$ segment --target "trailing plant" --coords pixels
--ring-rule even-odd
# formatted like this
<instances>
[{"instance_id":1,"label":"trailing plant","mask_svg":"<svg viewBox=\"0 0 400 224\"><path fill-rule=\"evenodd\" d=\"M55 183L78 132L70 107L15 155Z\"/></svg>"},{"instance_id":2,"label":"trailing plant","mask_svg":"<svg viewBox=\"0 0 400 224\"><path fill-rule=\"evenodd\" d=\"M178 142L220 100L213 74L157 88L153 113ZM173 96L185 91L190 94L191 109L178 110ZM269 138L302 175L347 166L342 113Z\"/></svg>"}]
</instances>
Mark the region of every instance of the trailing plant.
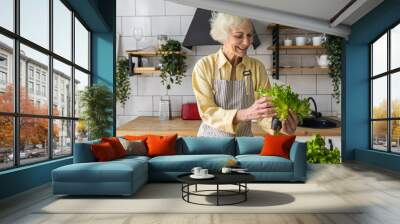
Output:
<instances>
[{"instance_id":1,"label":"trailing plant","mask_svg":"<svg viewBox=\"0 0 400 224\"><path fill-rule=\"evenodd\" d=\"M331 150L326 147L325 144L325 139L323 138L318 134L314 135L311 140L306 142L307 146L307 151L306 156L308 164L309 163L319 163L336 164L340 163L340 152L338 148L336 147Z\"/></svg>"},{"instance_id":2,"label":"trailing plant","mask_svg":"<svg viewBox=\"0 0 400 224\"><path fill-rule=\"evenodd\" d=\"M329 74L332 79L333 91L333 95L336 100L337 104L338 103L340 102L341 90L342 68L342 44L343 38L335 36L329 35L328 35L326 39L323 44L323 45L326 49L327 55L328 55L329 65Z\"/></svg>"},{"instance_id":3,"label":"trailing plant","mask_svg":"<svg viewBox=\"0 0 400 224\"><path fill-rule=\"evenodd\" d=\"M113 97L112 93L109 88L104 85L100 84L96 84L91 86L86 87L80 94L80 106L82 109L82 114L81 118L84 119L88 129L88 136L90 140L95 139L102 137L109 136L109 134L107 131L112 125L112 119Z\"/></svg>"},{"instance_id":4,"label":"trailing plant","mask_svg":"<svg viewBox=\"0 0 400 224\"><path fill-rule=\"evenodd\" d=\"M168 40L166 44L162 45L158 53L162 56L160 61L162 65L161 70L161 81L168 91L173 83L174 84L182 85L182 78L185 77L186 66L185 62L186 56L180 53L182 49L180 41L172 40Z\"/></svg>"},{"instance_id":5,"label":"trailing plant","mask_svg":"<svg viewBox=\"0 0 400 224\"><path fill-rule=\"evenodd\" d=\"M124 107L126 102L129 98L131 89L129 78L129 72L128 59L122 57L118 59L117 63L116 76L116 98Z\"/></svg>"}]
</instances>

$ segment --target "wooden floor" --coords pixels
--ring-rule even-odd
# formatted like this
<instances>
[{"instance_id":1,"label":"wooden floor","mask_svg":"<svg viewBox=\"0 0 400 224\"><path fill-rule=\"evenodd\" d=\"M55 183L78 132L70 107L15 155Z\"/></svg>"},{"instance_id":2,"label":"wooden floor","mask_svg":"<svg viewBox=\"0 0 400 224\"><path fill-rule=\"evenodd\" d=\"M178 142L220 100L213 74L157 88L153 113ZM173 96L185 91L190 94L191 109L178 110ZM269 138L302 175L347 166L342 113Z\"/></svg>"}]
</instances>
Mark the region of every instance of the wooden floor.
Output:
<instances>
[{"instance_id":1,"label":"wooden floor","mask_svg":"<svg viewBox=\"0 0 400 224\"><path fill-rule=\"evenodd\" d=\"M321 223L363 223L396 224L400 223L400 173L394 173L357 163L348 163L340 165L324 165L312 166L309 172L308 182L316 183L323 186L340 197L349 202L356 201L362 201L368 205L363 208L361 213L353 214L150 214L38 214L33 212L38 208L54 200L49 186L43 186L31 191L0 202L0 223L5 223L9 224L14 223L40 224L61 223L77 223L92 224L96 223L113 224L155 224L159 223L166 224L195 223L204 224L218 224L222 223L235 224L241 223L246 224L273 223L302 223L306 224ZM321 203L316 200L315 203Z\"/></svg>"}]
</instances>

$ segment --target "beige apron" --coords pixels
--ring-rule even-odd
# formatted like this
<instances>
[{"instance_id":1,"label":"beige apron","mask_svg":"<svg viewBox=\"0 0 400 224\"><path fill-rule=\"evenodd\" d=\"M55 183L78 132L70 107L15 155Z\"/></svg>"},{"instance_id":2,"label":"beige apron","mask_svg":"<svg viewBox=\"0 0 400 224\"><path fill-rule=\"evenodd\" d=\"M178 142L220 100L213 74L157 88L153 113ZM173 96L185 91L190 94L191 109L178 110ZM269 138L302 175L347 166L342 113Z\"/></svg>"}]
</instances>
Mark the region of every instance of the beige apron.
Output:
<instances>
[{"instance_id":1,"label":"beige apron","mask_svg":"<svg viewBox=\"0 0 400 224\"><path fill-rule=\"evenodd\" d=\"M250 107L254 102L254 89L253 85L251 71L248 75L244 76L244 80L222 80L220 71L216 68L214 74L218 74L218 79L213 79L213 84L214 100L217 106L222 108L226 110L237 109L242 109ZM198 132L198 136L223 137L246 136L252 136L251 127L251 121L243 122L239 123L239 124L236 134L232 134L212 127L208 125L203 121L200 126Z\"/></svg>"}]
</instances>

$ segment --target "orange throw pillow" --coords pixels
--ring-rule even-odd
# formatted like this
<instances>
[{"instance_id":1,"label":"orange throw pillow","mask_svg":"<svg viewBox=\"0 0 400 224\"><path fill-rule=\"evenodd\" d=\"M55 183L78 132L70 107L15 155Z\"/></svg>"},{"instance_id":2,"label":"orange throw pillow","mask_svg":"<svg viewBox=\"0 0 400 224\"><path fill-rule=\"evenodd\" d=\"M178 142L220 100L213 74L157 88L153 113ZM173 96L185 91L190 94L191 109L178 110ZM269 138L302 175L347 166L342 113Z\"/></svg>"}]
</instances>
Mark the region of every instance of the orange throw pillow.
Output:
<instances>
[{"instance_id":1,"label":"orange throw pillow","mask_svg":"<svg viewBox=\"0 0 400 224\"><path fill-rule=\"evenodd\" d=\"M112 147L114 151L117 158L125 157L126 155L126 151L121 143L117 137L103 137L101 140L101 142L109 142Z\"/></svg>"},{"instance_id":2,"label":"orange throw pillow","mask_svg":"<svg viewBox=\"0 0 400 224\"><path fill-rule=\"evenodd\" d=\"M290 151L290 149L292 145L295 140L296 136L280 135L266 135L264 138L264 144L262 149L260 155L265 156L278 156L283 157L287 159L289 159Z\"/></svg>"},{"instance_id":3,"label":"orange throw pillow","mask_svg":"<svg viewBox=\"0 0 400 224\"><path fill-rule=\"evenodd\" d=\"M117 158L117 155L116 157L115 152L110 143L106 142L104 142L97 144L93 144L91 145L91 149L97 161L103 162L104 161L109 161Z\"/></svg>"},{"instance_id":4,"label":"orange throw pillow","mask_svg":"<svg viewBox=\"0 0 400 224\"><path fill-rule=\"evenodd\" d=\"M135 141L140 140L144 142L146 142L146 140L148 136L147 135L137 136L133 136L127 135L123 137L126 138L124 139L131 141Z\"/></svg>"},{"instance_id":5,"label":"orange throw pillow","mask_svg":"<svg viewBox=\"0 0 400 224\"><path fill-rule=\"evenodd\" d=\"M148 148L148 156L152 157L164 155L175 155L176 153L176 144L177 134L170 136L166 136L150 135L148 136L146 141Z\"/></svg>"}]
</instances>

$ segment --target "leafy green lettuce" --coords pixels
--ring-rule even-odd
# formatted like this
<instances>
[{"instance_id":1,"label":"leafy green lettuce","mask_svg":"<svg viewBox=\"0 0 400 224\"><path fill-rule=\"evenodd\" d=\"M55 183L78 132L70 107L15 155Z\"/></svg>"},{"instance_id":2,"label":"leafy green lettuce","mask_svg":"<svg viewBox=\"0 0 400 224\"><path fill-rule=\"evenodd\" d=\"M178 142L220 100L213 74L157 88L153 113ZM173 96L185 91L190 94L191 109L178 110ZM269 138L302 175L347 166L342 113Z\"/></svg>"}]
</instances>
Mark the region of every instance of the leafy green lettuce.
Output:
<instances>
[{"instance_id":1,"label":"leafy green lettuce","mask_svg":"<svg viewBox=\"0 0 400 224\"><path fill-rule=\"evenodd\" d=\"M297 116L302 123L303 118L308 116L310 112L310 105L307 99L301 100L298 94L294 93L289 86L279 85L275 84L270 88L262 88L262 87L258 89L258 93L262 96L270 96L272 99L272 103L276 108L277 116L280 121L286 120L289 115L289 110L297 114Z\"/></svg>"}]
</instances>

